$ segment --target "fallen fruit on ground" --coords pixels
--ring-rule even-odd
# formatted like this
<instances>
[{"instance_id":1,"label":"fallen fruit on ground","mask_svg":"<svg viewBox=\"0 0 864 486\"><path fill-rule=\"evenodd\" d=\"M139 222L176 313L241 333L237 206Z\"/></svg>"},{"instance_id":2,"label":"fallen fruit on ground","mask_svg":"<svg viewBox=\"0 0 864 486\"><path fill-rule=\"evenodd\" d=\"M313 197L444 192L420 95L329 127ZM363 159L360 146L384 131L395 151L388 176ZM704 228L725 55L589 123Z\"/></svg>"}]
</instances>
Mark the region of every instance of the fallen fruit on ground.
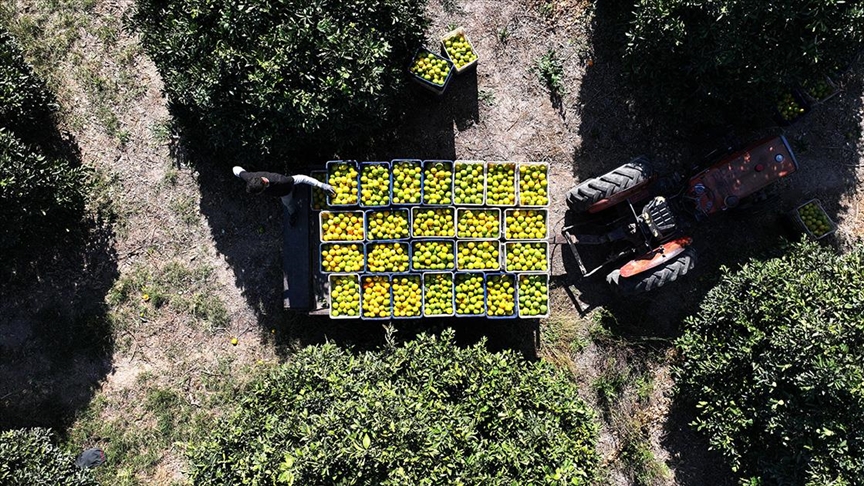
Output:
<instances>
[{"instance_id":1,"label":"fallen fruit on ground","mask_svg":"<svg viewBox=\"0 0 864 486\"><path fill-rule=\"evenodd\" d=\"M391 302L389 278L385 276L364 276L362 285L363 289L362 310L364 317L383 318L389 317L391 313Z\"/></svg>"},{"instance_id":2,"label":"fallen fruit on ground","mask_svg":"<svg viewBox=\"0 0 864 486\"><path fill-rule=\"evenodd\" d=\"M545 239L547 234L546 217L547 214L545 210L533 210L517 209L515 210L508 210L505 214L505 237L508 239Z\"/></svg>"},{"instance_id":3,"label":"fallen fruit on ground","mask_svg":"<svg viewBox=\"0 0 864 486\"><path fill-rule=\"evenodd\" d=\"M524 242L506 243L505 271L546 271L548 267L547 260L547 243L543 242L530 243Z\"/></svg>"},{"instance_id":4,"label":"fallen fruit on ground","mask_svg":"<svg viewBox=\"0 0 864 486\"><path fill-rule=\"evenodd\" d=\"M543 206L549 203L547 187L548 183L547 178L548 167L544 164L519 165L519 204L525 206Z\"/></svg>"},{"instance_id":5,"label":"fallen fruit on ground","mask_svg":"<svg viewBox=\"0 0 864 486\"><path fill-rule=\"evenodd\" d=\"M524 274L519 276L519 284L518 288L519 300L519 316L532 316L545 315L548 311L548 288L546 275L526 275Z\"/></svg>"},{"instance_id":6,"label":"fallen fruit on ground","mask_svg":"<svg viewBox=\"0 0 864 486\"><path fill-rule=\"evenodd\" d=\"M412 269L416 271L419 270L436 270L455 269L455 263L454 246L452 241L416 241L412 243Z\"/></svg>"},{"instance_id":7,"label":"fallen fruit on ground","mask_svg":"<svg viewBox=\"0 0 864 486\"><path fill-rule=\"evenodd\" d=\"M453 208L413 208L413 218L412 235L415 237L455 237L455 232L454 221L455 217Z\"/></svg>"},{"instance_id":8,"label":"fallen fruit on ground","mask_svg":"<svg viewBox=\"0 0 864 486\"><path fill-rule=\"evenodd\" d=\"M448 205L452 204L453 198L453 190L452 186L453 176L453 166L452 162L442 161L429 161L424 163L424 176L423 199L423 204L442 205Z\"/></svg>"},{"instance_id":9,"label":"fallen fruit on ground","mask_svg":"<svg viewBox=\"0 0 864 486\"><path fill-rule=\"evenodd\" d=\"M364 261L363 248L362 244L352 244L326 244L322 245L321 254L321 268L323 272L334 272L339 273L358 272L362 270L364 266Z\"/></svg>"},{"instance_id":10,"label":"fallen fruit on ground","mask_svg":"<svg viewBox=\"0 0 864 486\"><path fill-rule=\"evenodd\" d=\"M403 239L409 237L409 218L408 211L404 209L402 210L392 210L376 211L367 213L368 238L372 240L382 240Z\"/></svg>"},{"instance_id":11,"label":"fallen fruit on ground","mask_svg":"<svg viewBox=\"0 0 864 486\"><path fill-rule=\"evenodd\" d=\"M471 274L457 274L455 286L455 309L457 314L468 315L477 315L485 313L484 288L484 277L482 273L473 273Z\"/></svg>"},{"instance_id":12,"label":"fallen fruit on ground","mask_svg":"<svg viewBox=\"0 0 864 486\"><path fill-rule=\"evenodd\" d=\"M496 239L500 237L500 210L478 209L460 209L457 213L458 220L457 225L457 236L460 238L472 238L477 239L492 238Z\"/></svg>"},{"instance_id":13,"label":"fallen fruit on ground","mask_svg":"<svg viewBox=\"0 0 864 486\"><path fill-rule=\"evenodd\" d=\"M363 164L361 167L360 181L361 185L361 204L365 206L385 206L390 204L390 174L387 165L383 164Z\"/></svg>"},{"instance_id":14,"label":"fallen fruit on ground","mask_svg":"<svg viewBox=\"0 0 864 486\"><path fill-rule=\"evenodd\" d=\"M516 313L515 300L516 285L514 276L508 275L494 275L488 277L486 286L487 290L487 314L491 316L501 317L512 316Z\"/></svg>"},{"instance_id":15,"label":"fallen fruit on ground","mask_svg":"<svg viewBox=\"0 0 864 486\"><path fill-rule=\"evenodd\" d=\"M367 248L367 263L368 271L373 272L404 272L408 270L409 266L408 243L370 243Z\"/></svg>"},{"instance_id":16,"label":"fallen fruit on ground","mask_svg":"<svg viewBox=\"0 0 864 486\"><path fill-rule=\"evenodd\" d=\"M438 86L443 86L447 79L452 68L445 59L430 52L420 52L415 58L410 70L415 75L429 82Z\"/></svg>"},{"instance_id":17,"label":"fallen fruit on ground","mask_svg":"<svg viewBox=\"0 0 864 486\"><path fill-rule=\"evenodd\" d=\"M360 308L360 285L356 276L331 276L330 281L330 298L331 302L330 315L334 317L355 317L359 316Z\"/></svg>"},{"instance_id":18,"label":"fallen fruit on ground","mask_svg":"<svg viewBox=\"0 0 864 486\"><path fill-rule=\"evenodd\" d=\"M444 40L445 50L456 67L460 68L478 59L478 58L471 45L466 38L463 33L460 32Z\"/></svg>"},{"instance_id":19,"label":"fallen fruit on ground","mask_svg":"<svg viewBox=\"0 0 864 486\"><path fill-rule=\"evenodd\" d=\"M403 161L393 162L392 171L393 184L392 193L392 200L394 204L413 204L420 203L421 199L422 175L422 168L420 162Z\"/></svg>"},{"instance_id":20,"label":"fallen fruit on ground","mask_svg":"<svg viewBox=\"0 0 864 486\"><path fill-rule=\"evenodd\" d=\"M422 309L422 284L420 275L406 275L404 276L393 276L392 281L393 303L393 317L417 317L421 315Z\"/></svg>"},{"instance_id":21,"label":"fallen fruit on ground","mask_svg":"<svg viewBox=\"0 0 864 486\"><path fill-rule=\"evenodd\" d=\"M477 205L482 205L483 203L485 180L483 162L460 162L456 161L455 166L454 199L456 204Z\"/></svg>"},{"instance_id":22,"label":"fallen fruit on ground","mask_svg":"<svg viewBox=\"0 0 864 486\"><path fill-rule=\"evenodd\" d=\"M429 273L423 275L424 289L424 315L428 316L445 315L453 314L453 281L452 274L447 273L443 274L433 274Z\"/></svg>"},{"instance_id":23,"label":"fallen fruit on ground","mask_svg":"<svg viewBox=\"0 0 864 486\"><path fill-rule=\"evenodd\" d=\"M358 203L358 174L356 166L352 163L336 163L330 165L328 169L328 177L329 183L335 190L337 196L329 196L329 203L339 205L350 205Z\"/></svg>"},{"instance_id":24,"label":"fallen fruit on ground","mask_svg":"<svg viewBox=\"0 0 864 486\"><path fill-rule=\"evenodd\" d=\"M503 163L489 163L487 170L487 184L486 205L492 205L513 206L516 202L516 163L505 162Z\"/></svg>"},{"instance_id":25,"label":"fallen fruit on ground","mask_svg":"<svg viewBox=\"0 0 864 486\"><path fill-rule=\"evenodd\" d=\"M321 218L322 224L321 228L323 241L360 241L364 239L363 217L363 213L358 211L350 212L321 212Z\"/></svg>"},{"instance_id":26,"label":"fallen fruit on ground","mask_svg":"<svg viewBox=\"0 0 864 486\"><path fill-rule=\"evenodd\" d=\"M461 241L457 243L457 268L460 270L497 270L500 268L499 249L499 241Z\"/></svg>"}]
</instances>

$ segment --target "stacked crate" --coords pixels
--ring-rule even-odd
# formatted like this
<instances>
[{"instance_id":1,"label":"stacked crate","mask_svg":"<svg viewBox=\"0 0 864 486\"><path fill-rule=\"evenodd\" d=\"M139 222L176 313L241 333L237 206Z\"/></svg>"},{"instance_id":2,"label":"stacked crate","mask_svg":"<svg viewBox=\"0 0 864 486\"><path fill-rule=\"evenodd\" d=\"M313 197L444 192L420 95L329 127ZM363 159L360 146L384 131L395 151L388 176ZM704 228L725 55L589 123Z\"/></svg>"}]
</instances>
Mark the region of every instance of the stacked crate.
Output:
<instances>
[{"instance_id":1,"label":"stacked crate","mask_svg":"<svg viewBox=\"0 0 864 486\"><path fill-rule=\"evenodd\" d=\"M438 317L540 318L549 316L548 301L549 272L548 165L539 163L399 159L387 162L330 161L324 178L337 190L337 196L324 198L322 193L313 194L313 209L319 210L320 246L320 270L330 276L330 318L395 319Z\"/></svg>"}]
</instances>

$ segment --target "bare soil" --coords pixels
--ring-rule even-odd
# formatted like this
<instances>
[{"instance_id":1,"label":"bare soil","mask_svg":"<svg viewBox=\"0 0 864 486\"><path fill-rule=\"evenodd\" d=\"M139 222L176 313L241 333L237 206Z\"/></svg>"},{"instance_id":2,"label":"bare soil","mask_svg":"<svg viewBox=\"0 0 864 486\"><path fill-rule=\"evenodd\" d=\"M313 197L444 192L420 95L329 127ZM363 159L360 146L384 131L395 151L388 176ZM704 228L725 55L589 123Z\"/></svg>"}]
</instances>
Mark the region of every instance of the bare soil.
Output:
<instances>
[{"instance_id":1,"label":"bare soil","mask_svg":"<svg viewBox=\"0 0 864 486\"><path fill-rule=\"evenodd\" d=\"M174 389L187 404L216 418L225 408L203 409L213 393L212 378L244 380L239 374L257 363L288 359L296 348L328 340L365 348L381 343L385 332L379 325L358 325L287 315L281 311L281 205L247 196L228 168L211 163L204 152L191 153L174 131L158 72L139 47L136 35L118 26L131 1L96 1L87 23L53 71L44 73L62 99L64 127L77 141L84 164L95 169L103 182L99 198L112 206L116 221L106 225L94 220L91 244L67 248L56 265L41 269L37 283L13 282L0 305L0 350L0 428L47 425L70 431L75 446L100 445L112 451L105 437L89 432L86 416L147 431L157 421L145 404L149 388ZM864 235L862 207L862 68L859 62L840 81L843 91L792 127L780 128L767 119L763 129L735 135L747 140L768 134L786 134L798 156L801 170L780 185L777 196L755 213L725 215L696 234L700 271L691 283L631 301L616 300L600 279L577 281L567 258L558 248L553 258L553 317L544 322L507 324L444 322L399 330L405 336L454 324L465 343L486 336L492 349L517 349L530 359L547 359L572 373L587 400L603 409L595 384L617 372L633 378L603 414L600 445L604 466L603 484L639 484L633 464L622 459L622 447L633 441L648 444L658 470L650 483L674 485L735 484L731 473L688 426L693 411L673 399L670 366L675 358L671 342L683 317L693 312L723 265L734 266L779 244L781 236L795 237L783 215L806 198L819 197L840 227L832 242L841 249ZM481 59L476 69L457 77L443 98L435 98L417 87L405 108L407 116L394 138L371 153L332 154L336 157L376 160L399 158L547 161L552 173L550 220L558 233L565 212L564 195L578 181L605 172L642 153L653 157L661 170L674 170L718 147L670 125L623 82L620 61L608 45L613 32L600 21L590 2L577 0L500 2L491 0L431 1L428 46L453 25L464 25ZM184 480L183 449L169 443L147 467L121 455L107 476L160 485ZM563 97L553 96L531 68L552 47L564 65ZM18 19L50 9L46 1L18 0ZM117 81L107 84L117 91L108 99L87 85L95 77ZM97 113L107 102L120 126L112 128ZM585 311L579 312L564 288L571 285ZM143 294L165 293L166 304L158 306ZM639 393L632 381L637 379L652 384ZM116 36L98 35L99 29L115 28ZM51 328L63 322L62 334Z\"/></svg>"}]
</instances>

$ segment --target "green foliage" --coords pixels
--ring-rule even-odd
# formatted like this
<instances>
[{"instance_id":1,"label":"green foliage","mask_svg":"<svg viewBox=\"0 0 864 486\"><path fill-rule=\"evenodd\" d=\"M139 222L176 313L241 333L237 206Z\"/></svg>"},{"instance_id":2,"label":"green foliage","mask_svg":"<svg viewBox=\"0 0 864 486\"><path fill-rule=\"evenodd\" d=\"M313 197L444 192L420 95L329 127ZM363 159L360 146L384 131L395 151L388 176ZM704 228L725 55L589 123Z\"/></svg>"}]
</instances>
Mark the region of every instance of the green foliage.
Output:
<instances>
[{"instance_id":1,"label":"green foliage","mask_svg":"<svg viewBox=\"0 0 864 486\"><path fill-rule=\"evenodd\" d=\"M23 57L20 48L9 33L0 27L0 126L11 130L28 142L32 141L30 132L39 128L58 108L55 97L47 89L44 81L33 73L32 69Z\"/></svg>"},{"instance_id":2,"label":"green foliage","mask_svg":"<svg viewBox=\"0 0 864 486\"><path fill-rule=\"evenodd\" d=\"M219 424L205 441L190 446L191 478L195 484L375 484L379 485L428 484L588 484L597 466L596 440L597 428L593 415L577 394L576 386L546 363L528 363L512 352L489 353L482 343L466 349L455 347L452 329L439 338L424 335L400 347L355 355L332 344L307 348L256 382L240 403L235 413Z\"/></svg>"},{"instance_id":3,"label":"green foliage","mask_svg":"<svg viewBox=\"0 0 864 486\"><path fill-rule=\"evenodd\" d=\"M543 84L549 89L550 93L553 98L559 98L564 95L563 77L564 73L563 66L554 48L549 48L545 54L538 60L533 68L533 70Z\"/></svg>"},{"instance_id":4,"label":"green foliage","mask_svg":"<svg viewBox=\"0 0 864 486\"><path fill-rule=\"evenodd\" d=\"M62 451L51 442L51 432L47 429L34 428L36 429L22 429L0 432L0 484L11 486L28 486L40 484L48 484L62 486L96 486L97 482L91 477L88 471L78 468L72 455Z\"/></svg>"},{"instance_id":5,"label":"green foliage","mask_svg":"<svg viewBox=\"0 0 864 486\"><path fill-rule=\"evenodd\" d=\"M800 243L783 257L765 261L751 261L736 273L726 270L719 285L710 291L697 315L686 320L684 335L676 342L684 357L676 373L682 394L697 403L696 427L707 434L713 447L721 451L738 473L760 479L766 484L857 484L864 474L864 353L864 246L859 245L850 252L840 256L814 243Z\"/></svg>"},{"instance_id":6,"label":"green foliage","mask_svg":"<svg viewBox=\"0 0 864 486\"><path fill-rule=\"evenodd\" d=\"M253 0L241 3L230 0L187 0L168 2L161 0L139 0L132 22L142 33L142 42L161 73L167 94L175 106L201 122L213 147L244 150L244 158L259 154L283 155L297 149L323 143L331 147L345 143L366 141L399 113L397 101L406 84L405 65L422 42L427 23L424 0L287 0L280 2Z\"/></svg>"},{"instance_id":7,"label":"green foliage","mask_svg":"<svg viewBox=\"0 0 864 486\"><path fill-rule=\"evenodd\" d=\"M864 6L859 2L821 0L805 2L781 0L641 0L636 5L629 31L625 59L639 83L653 89L670 107L680 106L682 100L712 101L720 105L732 102L732 108L739 111L753 104L762 110L772 103L784 89L832 72L849 63L864 39Z\"/></svg>"}]
</instances>

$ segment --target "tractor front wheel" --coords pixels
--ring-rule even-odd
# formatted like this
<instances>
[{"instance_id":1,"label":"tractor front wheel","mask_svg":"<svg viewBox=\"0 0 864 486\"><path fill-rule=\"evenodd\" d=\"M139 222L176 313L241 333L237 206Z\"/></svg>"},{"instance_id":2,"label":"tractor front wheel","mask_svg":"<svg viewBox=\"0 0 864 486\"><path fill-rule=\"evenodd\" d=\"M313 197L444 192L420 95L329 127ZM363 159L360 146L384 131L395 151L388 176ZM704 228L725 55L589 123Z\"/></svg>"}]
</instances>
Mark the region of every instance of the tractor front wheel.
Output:
<instances>
[{"instance_id":1,"label":"tractor front wheel","mask_svg":"<svg viewBox=\"0 0 864 486\"><path fill-rule=\"evenodd\" d=\"M589 179L581 183L569 191L567 195L567 205L575 213L582 213L590 210L592 206L604 201L611 204L603 204L604 209L625 199L637 189L650 181L653 174L652 168L648 160L643 157L639 157L599 177Z\"/></svg>"},{"instance_id":2,"label":"tractor front wheel","mask_svg":"<svg viewBox=\"0 0 864 486\"><path fill-rule=\"evenodd\" d=\"M623 295L636 295L656 289L676 280L681 276L686 275L696 264L696 249L690 246L672 260L662 265L630 277L621 277L619 268L607 275L607 282L614 287Z\"/></svg>"}]
</instances>

